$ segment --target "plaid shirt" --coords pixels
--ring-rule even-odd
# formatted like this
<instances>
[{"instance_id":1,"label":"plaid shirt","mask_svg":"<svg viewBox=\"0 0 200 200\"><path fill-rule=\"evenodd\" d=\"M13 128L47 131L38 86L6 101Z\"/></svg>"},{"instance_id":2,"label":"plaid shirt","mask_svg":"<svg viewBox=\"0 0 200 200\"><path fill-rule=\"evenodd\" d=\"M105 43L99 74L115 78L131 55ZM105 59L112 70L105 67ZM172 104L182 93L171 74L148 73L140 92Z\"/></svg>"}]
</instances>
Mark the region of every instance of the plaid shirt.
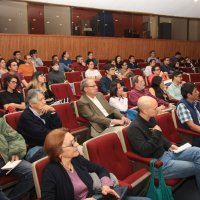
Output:
<instances>
[{"instance_id":1,"label":"plaid shirt","mask_svg":"<svg viewBox=\"0 0 200 200\"><path fill-rule=\"evenodd\" d=\"M189 110L187 108L184 103L180 103L177 107L176 112L179 119L181 123L182 124L191 120L193 121L192 117ZM196 107L196 106L198 102L196 100L194 106L194 107L197 114L198 120L200 124L200 114L197 108Z\"/></svg>"}]
</instances>

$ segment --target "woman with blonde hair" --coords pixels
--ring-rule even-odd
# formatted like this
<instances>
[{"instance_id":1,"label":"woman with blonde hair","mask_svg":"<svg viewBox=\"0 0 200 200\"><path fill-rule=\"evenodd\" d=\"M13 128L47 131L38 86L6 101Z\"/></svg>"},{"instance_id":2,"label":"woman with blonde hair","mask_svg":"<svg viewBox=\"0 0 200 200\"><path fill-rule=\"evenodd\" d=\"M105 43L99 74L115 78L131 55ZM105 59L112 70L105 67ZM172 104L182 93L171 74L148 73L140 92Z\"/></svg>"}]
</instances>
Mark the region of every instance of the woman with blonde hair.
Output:
<instances>
[{"instance_id":1,"label":"woman with blonde hair","mask_svg":"<svg viewBox=\"0 0 200 200\"><path fill-rule=\"evenodd\" d=\"M46 102L49 106L51 104L55 101L55 97L54 95L50 90L48 84L46 83L46 79L44 74L40 71L37 71L33 73L31 80L29 83L28 87L28 91L30 89L37 89L41 90L44 94Z\"/></svg>"}]
</instances>

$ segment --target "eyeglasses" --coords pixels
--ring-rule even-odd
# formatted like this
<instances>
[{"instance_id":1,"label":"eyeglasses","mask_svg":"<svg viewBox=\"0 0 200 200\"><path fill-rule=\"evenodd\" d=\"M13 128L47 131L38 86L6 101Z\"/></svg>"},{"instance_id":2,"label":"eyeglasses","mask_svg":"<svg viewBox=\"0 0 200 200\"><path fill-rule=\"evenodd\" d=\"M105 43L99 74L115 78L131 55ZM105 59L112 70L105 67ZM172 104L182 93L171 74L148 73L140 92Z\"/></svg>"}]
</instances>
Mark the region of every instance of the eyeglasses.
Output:
<instances>
[{"instance_id":1,"label":"eyeglasses","mask_svg":"<svg viewBox=\"0 0 200 200\"><path fill-rule=\"evenodd\" d=\"M160 71L160 69L155 69L155 71Z\"/></svg>"},{"instance_id":2,"label":"eyeglasses","mask_svg":"<svg viewBox=\"0 0 200 200\"><path fill-rule=\"evenodd\" d=\"M72 140L70 145L62 146L62 148L73 147L74 147L75 143L77 143L77 137L73 137L75 138Z\"/></svg>"},{"instance_id":3,"label":"eyeglasses","mask_svg":"<svg viewBox=\"0 0 200 200\"><path fill-rule=\"evenodd\" d=\"M85 86L88 87L93 87L93 88L98 86L96 85L93 85L89 86Z\"/></svg>"},{"instance_id":4,"label":"eyeglasses","mask_svg":"<svg viewBox=\"0 0 200 200\"><path fill-rule=\"evenodd\" d=\"M10 83L14 84L18 84L17 83L16 81L10 81Z\"/></svg>"}]
</instances>

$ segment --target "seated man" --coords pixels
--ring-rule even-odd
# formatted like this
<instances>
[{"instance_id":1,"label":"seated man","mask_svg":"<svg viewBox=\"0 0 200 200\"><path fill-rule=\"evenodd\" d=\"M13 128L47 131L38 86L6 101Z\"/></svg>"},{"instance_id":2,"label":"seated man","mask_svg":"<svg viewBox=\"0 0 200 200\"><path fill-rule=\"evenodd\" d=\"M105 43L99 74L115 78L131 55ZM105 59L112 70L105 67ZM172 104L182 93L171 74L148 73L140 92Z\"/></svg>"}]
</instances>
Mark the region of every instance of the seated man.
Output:
<instances>
[{"instance_id":1,"label":"seated man","mask_svg":"<svg viewBox=\"0 0 200 200\"><path fill-rule=\"evenodd\" d=\"M183 178L195 175L196 177L197 185L200 192L200 148L196 147L191 147L179 153L173 153L178 147L170 142L163 136L161 128L158 126L156 121L154 117L157 115L157 110L158 104L155 99L147 96L142 96L138 101L139 114L137 118L132 122L127 131L127 136L133 151L145 157L157 158L163 162L163 167L162 165L163 173L164 177L168 179L169 178Z\"/></svg>"},{"instance_id":2,"label":"seated man","mask_svg":"<svg viewBox=\"0 0 200 200\"><path fill-rule=\"evenodd\" d=\"M6 171L1 169L8 161L15 161L21 159L25 156L26 152L26 145L24 140L22 136L19 134L13 129L1 118L0 119L0 155L1 153L0 159L0 179L3 174L4 176ZM18 200L23 198L34 186L32 174L32 168L30 163L24 160L22 160L19 165L18 165L8 174L14 176L15 176L19 179L17 183L9 194L8 199L1 190L1 186L0 189L0 199L3 200L14 199Z\"/></svg>"},{"instance_id":3,"label":"seated man","mask_svg":"<svg viewBox=\"0 0 200 200\"><path fill-rule=\"evenodd\" d=\"M152 67L155 67L156 65L156 60L155 59L151 59L149 62L149 63L148 67L147 65L144 71L144 75L148 77L149 76L152 74Z\"/></svg>"},{"instance_id":4,"label":"seated man","mask_svg":"<svg viewBox=\"0 0 200 200\"><path fill-rule=\"evenodd\" d=\"M180 71L174 71L172 75L172 84L168 87L167 92L174 98L172 99L180 100L182 99L181 90L183 75L182 77L182 72Z\"/></svg>"},{"instance_id":5,"label":"seated man","mask_svg":"<svg viewBox=\"0 0 200 200\"><path fill-rule=\"evenodd\" d=\"M130 55L129 58L128 68L133 69L139 68L139 67L136 62L135 57L132 55Z\"/></svg>"},{"instance_id":6,"label":"seated man","mask_svg":"<svg viewBox=\"0 0 200 200\"><path fill-rule=\"evenodd\" d=\"M38 57L38 53L36 49L31 49L29 52L29 54L32 58L32 62L35 67L39 67L44 65L43 64L42 60Z\"/></svg>"},{"instance_id":7,"label":"seated man","mask_svg":"<svg viewBox=\"0 0 200 200\"><path fill-rule=\"evenodd\" d=\"M181 126L186 129L187 129L200 133L200 104L198 100L199 100L199 92L196 87L194 83L186 82L181 88L181 93L183 97L180 101L177 106L176 112ZM192 143L195 147L196 146L200 147L200 137L196 136L193 136L193 140Z\"/></svg>"},{"instance_id":8,"label":"seated man","mask_svg":"<svg viewBox=\"0 0 200 200\"><path fill-rule=\"evenodd\" d=\"M43 150L43 146L46 135L53 129L62 127L62 124L54 108L50 106L46 105L46 103L45 98L42 91L35 89L30 89L28 92L26 101L27 105L27 107L22 114L19 120L17 128L18 132L24 136L27 145L28 144L29 145L29 149L26 158L28 161L32 162L44 156Z\"/></svg>"},{"instance_id":9,"label":"seated man","mask_svg":"<svg viewBox=\"0 0 200 200\"><path fill-rule=\"evenodd\" d=\"M17 76L20 82L20 84L18 88L20 91L22 88L23 87L27 87L28 85L28 84L24 78L22 74L18 73L18 67L17 62L13 59L11 60L9 60L6 65L8 72L3 74L1 78L2 83L4 83L4 79L9 75L13 75Z\"/></svg>"},{"instance_id":10,"label":"seated man","mask_svg":"<svg viewBox=\"0 0 200 200\"><path fill-rule=\"evenodd\" d=\"M81 83L81 90L83 94L78 102L79 110L81 115L89 120L92 126L91 129L91 133L92 137L98 136L98 135L109 132L114 131L118 131L122 129L122 126L129 123L129 120L125 117L116 109L110 106L108 102L104 97L103 94L98 92L98 89L96 84L94 80L92 79L84 79Z\"/></svg>"},{"instance_id":11,"label":"seated man","mask_svg":"<svg viewBox=\"0 0 200 200\"><path fill-rule=\"evenodd\" d=\"M109 63L107 63L104 67L106 75L101 78L100 81L100 91L104 94L108 94L110 93L110 89L111 83L115 81L117 78L117 76L115 74L115 69L113 65Z\"/></svg>"},{"instance_id":12,"label":"seated man","mask_svg":"<svg viewBox=\"0 0 200 200\"><path fill-rule=\"evenodd\" d=\"M17 50L18 51L14 51L13 54L13 59L17 62L18 66L25 63L23 62L25 61L21 60L21 52Z\"/></svg>"},{"instance_id":13,"label":"seated man","mask_svg":"<svg viewBox=\"0 0 200 200\"><path fill-rule=\"evenodd\" d=\"M132 82L132 83L134 87L135 88L131 90L128 97L129 101L132 105L132 106L136 106L137 104L138 99L142 96L150 96L152 97L158 102L159 106L163 105L168 107L168 106L174 108L176 107L172 104L165 101L154 96L149 92L149 88L145 88L145 84L144 80L142 76L137 75L133 77ZM163 106L161 108L163 107L164 108Z\"/></svg>"},{"instance_id":14,"label":"seated man","mask_svg":"<svg viewBox=\"0 0 200 200\"><path fill-rule=\"evenodd\" d=\"M53 55L52 58L52 63L58 62L59 64L59 71L64 72L62 73L67 72L71 72L72 70L69 66L69 64L67 64L67 65L62 62L61 63L62 59L61 60L60 62L59 59L57 55ZM70 65L72 63L71 61Z\"/></svg>"},{"instance_id":15,"label":"seated man","mask_svg":"<svg viewBox=\"0 0 200 200\"><path fill-rule=\"evenodd\" d=\"M175 70L175 68L171 66L170 62L170 58L169 57L165 57L163 63L163 65L161 67L161 71L166 72L169 74L172 74Z\"/></svg>"},{"instance_id":16,"label":"seated man","mask_svg":"<svg viewBox=\"0 0 200 200\"><path fill-rule=\"evenodd\" d=\"M86 62L85 64L83 57L81 55L77 55L79 56L76 56L76 63L73 63L72 66L73 70L74 68L74 71L86 71L87 69Z\"/></svg>"},{"instance_id":17,"label":"seated man","mask_svg":"<svg viewBox=\"0 0 200 200\"><path fill-rule=\"evenodd\" d=\"M33 65L32 61L31 60L31 56L29 55L25 55L24 58L25 63L24 64L20 64L18 69L18 73L22 74L24 76L32 76L32 75L36 70L36 69Z\"/></svg>"},{"instance_id":18,"label":"seated man","mask_svg":"<svg viewBox=\"0 0 200 200\"><path fill-rule=\"evenodd\" d=\"M151 59L155 59L157 61L155 62L161 64L161 63L160 59L156 57L156 53L155 50L151 50L149 53L150 56L147 58L147 62L149 63Z\"/></svg>"}]
</instances>

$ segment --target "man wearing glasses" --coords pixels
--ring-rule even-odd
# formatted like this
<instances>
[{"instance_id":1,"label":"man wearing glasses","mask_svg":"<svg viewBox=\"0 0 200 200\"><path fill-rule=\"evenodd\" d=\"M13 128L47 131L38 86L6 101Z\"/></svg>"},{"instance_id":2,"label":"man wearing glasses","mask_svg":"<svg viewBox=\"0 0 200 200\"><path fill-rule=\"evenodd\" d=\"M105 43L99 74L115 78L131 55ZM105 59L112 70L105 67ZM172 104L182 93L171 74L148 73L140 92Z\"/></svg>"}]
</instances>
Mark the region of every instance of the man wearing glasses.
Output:
<instances>
[{"instance_id":1,"label":"man wearing glasses","mask_svg":"<svg viewBox=\"0 0 200 200\"><path fill-rule=\"evenodd\" d=\"M110 106L108 102L104 97L102 93L98 92L98 89L96 84L94 80L92 79L84 79L81 83L81 90L83 94L78 102L79 110L81 115L87 119L88 119L91 125L91 133L92 137L95 137L101 134L113 131L120 131L124 125L129 124L130 120L125 117L116 109Z\"/></svg>"},{"instance_id":2,"label":"man wearing glasses","mask_svg":"<svg viewBox=\"0 0 200 200\"><path fill-rule=\"evenodd\" d=\"M182 82L183 84L182 80L183 76L182 78L182 72L179 71L175 71L172 75L172 83L168 88L167 92L174 98L172 99L180 100L182 99L181 90Z\"/></svg>"}]
</instances>

